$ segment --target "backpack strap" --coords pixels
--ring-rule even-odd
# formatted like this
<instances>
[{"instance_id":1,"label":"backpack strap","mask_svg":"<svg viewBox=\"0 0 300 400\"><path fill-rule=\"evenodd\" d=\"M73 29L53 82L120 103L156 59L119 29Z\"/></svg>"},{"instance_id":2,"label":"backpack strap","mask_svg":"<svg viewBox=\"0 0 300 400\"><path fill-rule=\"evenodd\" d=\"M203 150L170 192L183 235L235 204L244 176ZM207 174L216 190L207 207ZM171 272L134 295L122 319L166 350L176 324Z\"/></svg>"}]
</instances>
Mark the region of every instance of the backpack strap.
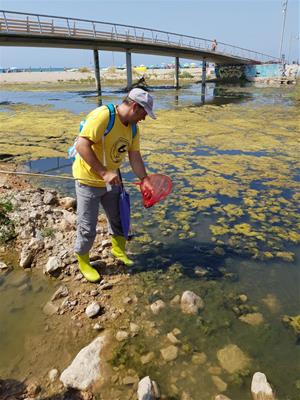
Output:
<instances>
[{"instance_id":1,"label":"backpack strap","mask_svg":"<svg viewBox=\"0 0 300 400\"><path fill-rule=\"evenodd\" d=\"M132 130L132 139L134 139L137 133L137 125L135 124L131 124Z\"/></svg>"},{"instance_id":2,"label":"backpack strap","mask_svg":"<svg viewBox=\"0 0 300 400\"><path fill-rule=\"evenodd\" d=\"M113 127L115 120L115 106L113 104L109 104L105 106L108 108L109 112L109 121L106 129L104 133L104 136L108 136L107 135L111 130Z\"/></svg>"}]
</instances>

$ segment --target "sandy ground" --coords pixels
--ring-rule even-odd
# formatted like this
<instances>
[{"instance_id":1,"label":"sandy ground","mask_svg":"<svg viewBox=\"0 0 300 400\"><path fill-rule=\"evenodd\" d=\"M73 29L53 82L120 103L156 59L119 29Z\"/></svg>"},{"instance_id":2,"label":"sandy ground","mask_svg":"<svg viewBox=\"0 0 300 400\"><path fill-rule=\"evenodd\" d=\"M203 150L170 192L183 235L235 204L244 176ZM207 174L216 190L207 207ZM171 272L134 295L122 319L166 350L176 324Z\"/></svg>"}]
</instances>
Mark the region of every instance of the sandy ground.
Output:
<instances>
[{"instance_id":1,"label":"sandy ground","mask_svg":"<svg viewBox=\"0 0 300 400\"><path fill-rule=\"evenodd\" d=\"M94 79L94 72L64 71L59 72L22 72L4 73L0 74L0 84L10 83L8 84L17 83L32 83L51 82L51 83L76 80L76 81ZM148 69L146 72L134 73L134 77L136 78L144 76L159 79L171 78L174 77L174 69L158 69L152 70ZM122 79L126 79L126 70L111 70L101 71L101 77L104 79L114 79L118 80ZM201 77L201 68L191 68L189 69L181 69L180 74L188 73L194 78Z\"/></svg>"}]
</instances>

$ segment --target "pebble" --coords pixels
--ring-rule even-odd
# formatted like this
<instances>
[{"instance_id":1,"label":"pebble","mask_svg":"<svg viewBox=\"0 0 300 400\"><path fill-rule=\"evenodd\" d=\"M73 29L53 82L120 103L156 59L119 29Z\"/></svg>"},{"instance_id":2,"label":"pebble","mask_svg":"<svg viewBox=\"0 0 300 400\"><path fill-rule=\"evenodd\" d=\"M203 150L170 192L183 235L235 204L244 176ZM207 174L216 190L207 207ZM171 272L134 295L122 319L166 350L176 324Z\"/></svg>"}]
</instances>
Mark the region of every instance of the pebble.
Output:
<instances>
[{"instance_id":1,"label":"pebble","mask_svg":"<svg viewBox=\"0 0 300 400\"><path fill-rule=\"evenodd\" d=\"M123 331L118 331L116 335L116 339L120 342L128 339L129 335L127 331L125 331L121 330Z\"/></svg>"},{"instance_id":2,"label":"pebble","mask_svg":"<svg viewBox=\"0 0 300 400\"><path fill-rule=\"evenodd\" d=\"M50 382L54 382L58 377L59 375L59 371L57 369L53 369L49 371L48 375Z\"/></svg>"},{"instance_id":3,"label":"pebble","mask_svg":"<svg viewBox=\"0 0 300 400\"><path fill-rule=\"evenodd\" d=\"M59 287L53 295L51 299L51 301L57 300L57 299L68 296L69 292L67 287L62 285L62 286Z\"/></svg>"},{"instance_id":4,"label":"pebble","mask_svg":"<svg viewBox=\"0 0 300 400\"><path fill-rule=\"evenodd\" d=\"M154 359L155 355L154 352L150 352L145 355L141 356L141 360L140 358L142 364L144 365L150 362Z\"/></svg>"},{"instance_id":5,"label":"pebble","mask_svg":"<svg viewBox=\"0 0 300 400\"><path fill-rule=\"evenodd\" d=\"M98 323L96 323L93 327L94 330L100 331L104 329L104 327Z\"/></svg>"},{"instance_id":6,"label":"pebble","mask_svg":"<svg viewBox=\"0 0 300 400\"><path fill-rule=\"evenodd\" d=\"M168 340L173 344L177 344L181 343L172 332L169 332L167 335Z\"/></svg>"},{"instance_id":7,"label":"pebble","mask_svg":"<svg viewBox=\"0 0 300 400\"><path fill-rule=\"evenodd\" d=\"M49 274L59 269L60 267L60 263L56 256L52 256L48 259L47 263L44 268L44 273L49 273Z\"/></svg>"},{"instance_id":8,"label":"pebble","mask_svg":"<svg viewBox=\"0 0 300 400\"><path fill-rule=\"evenodd\" d=\"M205 353L203 352L199 352L201 353L194 353L192 357L192 363L198 365L200 365L206 363L207 359L207 357Z\"/></svg>"},{"instance_id":9,"label":"pebble","mask_svg":"<svg viewBox=\"0 0 300 400\"><path fill-rule=\"evenodd\" d=\"M91 318L95 317L100 311L101 307L99 303L98 302L94 302L90 304L86 307L86 308L85 312L88 317Z\"/></svg>"},{"instance_id":10,"label":"pebble","mask_svg":"<svg viewBox=\"0 0 300 400\"><path fill-rule=\"evenodd\" d=\"M0 261L0 271L8 269L8 267L5 263Z\"/></svg>"},{"instance_id":11,"label":"pebble","mask_svg":"<svg viewBox=\"0 0 300 400\"><path fill-rule=\"evenodd\" d=\"M157 301L151 304L150 307L153 313L156 315L167 306L166 305L162 300L157 300Z\"/></svg>"},{"instance_id":12,"label":"pebble","mask_svg":"<svg viewBox=\"0 0 300 400\"><path fill-rule=\"evenodd\" d=\"M163 359L168 362L171 361L175 360L178 356L178 349L176 346L172 345L169 346L160 350L161 354Z\"/></svg>"}]
</instances>

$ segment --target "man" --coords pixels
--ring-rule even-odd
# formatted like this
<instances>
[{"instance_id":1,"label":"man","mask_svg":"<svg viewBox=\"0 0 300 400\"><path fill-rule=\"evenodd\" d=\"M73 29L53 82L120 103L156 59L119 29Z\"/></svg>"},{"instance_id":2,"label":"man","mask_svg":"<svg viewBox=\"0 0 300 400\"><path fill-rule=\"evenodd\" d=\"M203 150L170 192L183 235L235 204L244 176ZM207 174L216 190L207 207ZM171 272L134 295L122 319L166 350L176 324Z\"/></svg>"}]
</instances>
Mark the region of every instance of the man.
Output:
<instances>
[{"instance_id":1,"label":"man","mask_svg":"<svg viewBox=\"0 0 300 400\"><path fill-rule=\"evenodd\" d=\"M216 51L218 43L217 42L215 38L212 43L211 48L212 51Z\"/></svg>"},{"instance_id":2,"label":"man","mask_svg":"<svg viewBox=\"0 0 300 400\"><path fill-rule=\"evenodd\" d=\"M75 252L77 256L80 271L88 281L93 282L99 281L101 277L97 270L90 265L89 252L95 240L99 206L101 204L106 214L109 225L109 231L112 236L112 254L127 266L133 265L133 261L129 259L125 251L126 240L122 229L119 210L120 180L117 170L128 153L131 169L150 191L151 185L147 177L147 173L140 152L139 142L140 138L139 129L135 124L145 119L147 115L156 120L153 110L153 98L149 93L139 88L134 88L129 93L121 105L114 106L115 118L113 126L106 136L105 133L110 122L110 110L105 106L97 108L89 114L78 139L76 149L78 154L73 165L73 175L77 180L76 185L77 207L77 234L75 246ZM136 128L135 136L132 132Z\"/></svg>"}]
</instances>

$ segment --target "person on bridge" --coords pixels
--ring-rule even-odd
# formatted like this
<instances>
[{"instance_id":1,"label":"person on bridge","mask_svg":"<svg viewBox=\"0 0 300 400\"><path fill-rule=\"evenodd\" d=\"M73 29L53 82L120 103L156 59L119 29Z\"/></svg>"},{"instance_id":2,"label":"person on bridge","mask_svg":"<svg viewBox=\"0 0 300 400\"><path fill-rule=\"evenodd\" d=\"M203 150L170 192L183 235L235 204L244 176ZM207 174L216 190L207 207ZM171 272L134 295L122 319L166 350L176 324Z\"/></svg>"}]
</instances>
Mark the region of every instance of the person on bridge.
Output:
<instances>
[{"instance_id":1,"label":"person on bridge","mask_svg":"<svg viewBox=\"0 0 300 400\"><path fill-rule=\"evenodd\" d=\"M77 215L77 231L75 249L80 271L89 282L96 282L101 279L100 274L90 263L89 254L95 239L99 208L101 203L107 218L112 241L112 254L127 266L133 266L133 261L128 258L125 250L126 240L122 230L119 208L120 180L117 170L128 152L130 165L136 176L152 191L152 186L147 181L147 174L140 150L140 135L137 123L145 119L147 115L156 120L153 110L153 97L146 91L139 88L133 88L122 103L116 106L111 105L114 117L114 124L107 133L111 117L111 109L107 106L98 107L88 115L81 131L76 145L77 155L73 164L73 175L76 179Z\"/></svg>"},{"instance_id":2,"label":"person on bridge","mask_svg":"<svg viewBox=\"0 0 300 400\"><path fill-rule=\"evenodd\" d=\"M217 42L215 38L212 43L211 48L212 51L216 51L218 43Z\"/></svg>"}]
</instances>

